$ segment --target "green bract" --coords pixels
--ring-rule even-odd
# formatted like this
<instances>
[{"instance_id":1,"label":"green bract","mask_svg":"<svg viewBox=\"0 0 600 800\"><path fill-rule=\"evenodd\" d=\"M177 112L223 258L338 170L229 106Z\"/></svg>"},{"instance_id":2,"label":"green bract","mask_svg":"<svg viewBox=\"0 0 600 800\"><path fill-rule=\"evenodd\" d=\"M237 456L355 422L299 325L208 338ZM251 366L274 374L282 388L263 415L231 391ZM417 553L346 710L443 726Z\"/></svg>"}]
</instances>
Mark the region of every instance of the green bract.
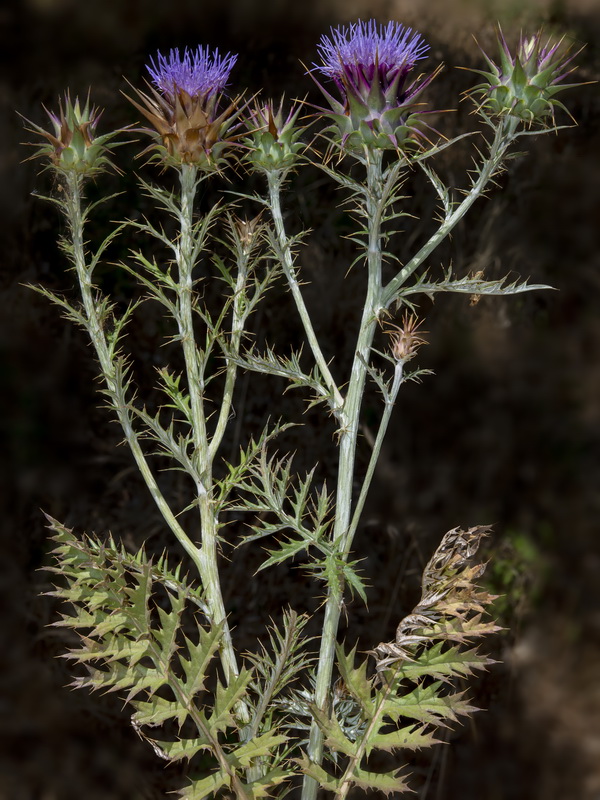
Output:
<instances>
[{"instance_id":1,"label":"green bract","mask_svg":"<svg viewBox=\"0 0 600 800\"><path fill-rule=\"evenodd\" d=\"M73 102L68 92L59 101L59 115L45 109L53 125L53 132L47 131L40 126L28 120L29 130L43 137L47 140L38 148L33 157L48 159L55 168L66 173L75 173L89 176L102 171L112 163L107 156L107 143L121 131L115 131L99 136L95 136L95 130L102 112L90 105L89 96L82 107L77 96Z\"/></svg>"},{"instance_id":2,"label":"green bract","mask_svg":"<svg viewBox=\"0 0 600 800\"><path fill-rule=\"evenodd\" d=\"M547 117L553 117L555 108L567 109L555 97L558 93L579 84L559 84L573 69L565 69L577 53L569 55L569 50L560 52L563 39L551 47L548 43L542 46L542 31L529 38L520 37L516 55L512 56L500 28L497 35L501 64L496 64L482 51L490 70L471 70L485 77L485 81L469 92L482 97L480 108L486 115L497 116L509 115L530 124L543 123Z\"/></svg>"},{"instance_id":3,"label":"green bract","mask_svg":"<svg viewBox=\"0 0 600 800\"><path fill-rule=\"evenodd\" d=\"M244 142L249 148L247 159L255 170L263 172L278 171L286 171L294 167L297 162L299 154L305 147L299 139L304 129L296 124L301 106L297 104L293 105L287 117L284 120L283 107L283 100L276 110L273 103L269 101L264 106L258 105L251 111L247 123L250 133Z\"/></svg>"}]
</instances>

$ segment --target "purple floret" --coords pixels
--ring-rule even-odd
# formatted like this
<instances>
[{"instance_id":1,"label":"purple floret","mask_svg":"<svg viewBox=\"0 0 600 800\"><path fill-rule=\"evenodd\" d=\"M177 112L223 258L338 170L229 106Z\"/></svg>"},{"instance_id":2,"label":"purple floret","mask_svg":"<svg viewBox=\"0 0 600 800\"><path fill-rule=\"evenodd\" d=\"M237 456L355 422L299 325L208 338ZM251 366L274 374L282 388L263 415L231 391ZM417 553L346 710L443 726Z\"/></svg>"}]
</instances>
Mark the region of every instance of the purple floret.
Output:
<instances>
[{"instance_id":1,"label":"purple floret","mask_svg":"<svg viewBox=\"0 0 600 800\"><path fill-rule=\"evenodd\" d=\"M323 62L322 66L314 65L322 73L340 83L344 75L351 71L358 70L367 78L374 72L376 64L380 75L391 73L391 79L399 71L408 72L420 58L424 58L429 48L420 34L393 21L385 25L377 25L374 19L364 24L360 19L357 23L331 30L331 36L323 36L318 46L319 52Z\"/></svg>"},{"instance_id":2,"label":"purple floret","mask_svg":"<svg viewBox=\"0 0 600 800\"><path fill-rule=\"evenodd\" d=\"M237 60L237 56L230 53L221 56L217 48L210 52L208 47L199 46L195 51L184 49L182 56L178 48L171 49L167 58L159 52L155 59L151 59L147 68L152 80L155 85L163 94L172 95L178 90L182 90L193 97L201 96L205 97L222 91L227 83L231 71Z\"/></svg>"}]
</instances>

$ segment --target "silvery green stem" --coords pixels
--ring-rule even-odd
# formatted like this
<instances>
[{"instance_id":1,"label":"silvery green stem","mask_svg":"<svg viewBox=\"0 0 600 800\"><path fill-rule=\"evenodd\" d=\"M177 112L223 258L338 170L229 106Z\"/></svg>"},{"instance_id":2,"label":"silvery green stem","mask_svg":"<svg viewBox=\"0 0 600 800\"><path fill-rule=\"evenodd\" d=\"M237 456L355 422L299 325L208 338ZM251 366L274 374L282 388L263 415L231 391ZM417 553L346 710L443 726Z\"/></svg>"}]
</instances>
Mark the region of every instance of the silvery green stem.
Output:
<instances>
[{"instance_id":1,"label":"silvery green stem","mask_svg":"<svg viewBox=\"0 0 600 800\"><path fill-rule=\"evenodd\" d=\"M281 186L284 179L280 172L270 170L267 174L271 210L281 257L281 263L306 334L308 342L319 370L335 404L334 412L337 416L341 411L344 401L330 371L313 328L311 320L300 290L293 262L290 242L286 233L281 209L280 196Z\"/></svg>"},{"instance_id":2,"label":"silvery green stem","mask_svg":"<svg viewBox=\"0 0 600 800\"><path fill-rule=\"evenodd\" d=\"M382 304L387 309L398 296L400 288L441 242L453 229L483 192L490 179L495 175L503 160L509 147L516 137L515 133L516 127L512 118L506 118L496 126L494 136L488 157L480 169L478 178L460 204L447 214L439 228L421 248L383 289Z\"/></svg>"},{"instance_id":3,"label":"silvery green stem","mask_svg":"<svg viewBox=\"0 0 600 800\"><path fill-rule=\"evenodd\" d=\"M403 372L404 362L399 361L396 365L392 382L389 392L385 399L384 409L365 476L348 531L346 546L343 554L348 555L350 545L356 532L379 457L388 426L398 393L403 381Z\"/></svg>"},{"instance_id":4,"label":"silvery green stem","mask_svg":"<svg viewBox=\"0 0 600 800\"><path fill-rule=\"evenodd\" d=\"M74 262L78 279L87 322L87 329L96 352L108 392L134 459L155 502L167 524L184 549L198 568L200 567L200 552L180 525L160 490L139 443L137 435L132 426L124 387L119 379L93 295L92 273L87 263L84 242L84 213L82 207L82 178L72 172L67 175L67 199L65 205L71 234Z\"/></svg>"},{"instance_id":5,"label":"silvery green stem","mask_svg":"<svg viewBox=\"0 0 600 800\"><path fill-rule=\"evenodd\" d=\"M194 449L192 460L201 479L196 488L201 524L201 545L198 556L198 565L203 586L214 623L223 626L221 656L227 684L239 673L236 657L226 616L219 578L217 546L218 522L212 494L212 461L209 452L204 405L204 380L205 358L196 343L193 325L193 278L194 260L193 209L198 179L196 166L183 164L180 173L181 190L180 237L177 252L177 262L179 273L178 288L177 320L183 351L189 392Z\"/></svg>"},{"instance_id":6,"label":"silvery green stem","mask_svg":"<svg viewBox=\"0 0 600 800\"><path fill-rule=\"evenodd\" d=\"M222 441L229 419L232 406L234 389L237 375L238 366L234 359L239 356L240 344L246 321L248 315L245 311L246 304L244 294L244 288L247 280L250 255L248 251L238 253L237 266L238 267L233 305L231 336L229 345L232 358L228 359L226 371L225 384L217 423L209 447L209 461L213 462Z\"/></svg>"},{"instance_id":7,"label":"silvery green stem","mask_svg":"<svg viewBox=\"0 0 600 800\"><path fill-rule=\"evenodd\" d=\"M382 176L382 153L372 148L367 165L367 189L366 212L368 231L367 263L368 267L368 287L343 412L345 425L339 432L339 459L336 498L336 514L333 533L334 542L338 543L340 552L347 555L351 547L354 530L350 528L356 447L358 437L360 412L372 343L381 306L381 273L382 263L381 240L381 220L384 207L381 198ZM315 689L315 704L322 709L326 707L330 690L334 662L336 638L343 601L343 580L329 586L326 603ZM311 761L320 764L323 756L323 736L317 724L312 722L308 747L308 756ZM318 787L317 782L309 776L304 777L302 800L315 800Z\"/></svg>"}]
</instances>

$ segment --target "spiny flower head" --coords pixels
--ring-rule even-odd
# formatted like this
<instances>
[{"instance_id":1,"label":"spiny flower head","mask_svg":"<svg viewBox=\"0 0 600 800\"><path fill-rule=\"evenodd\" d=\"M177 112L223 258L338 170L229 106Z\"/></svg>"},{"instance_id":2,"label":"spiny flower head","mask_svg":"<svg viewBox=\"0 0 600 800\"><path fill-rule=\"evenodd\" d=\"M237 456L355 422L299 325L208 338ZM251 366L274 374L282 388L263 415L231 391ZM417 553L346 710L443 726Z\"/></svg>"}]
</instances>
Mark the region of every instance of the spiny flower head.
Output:
<instances>
[{"instance_id":1,"label":"spiny flower head","mask_svg":"<svg viewBox=\"0 0 600 800\"><path fill-rule=\"evenodd\" d=\"M89 94L84 105L76 98L73 102L68 91L59 101L59 110L57 114L44 108L52 124L52 132L26 119L27 124L31 126L28 130L41 136L46 140L37 150L33 157L47 158L55 169L65 173L70 172L90 176L101 171L111 164L107 154L107 144L120 131L114 131L100 136L96 136L96 128L102 112L90 104Z\"/></svg>"},{"instance_id":2,"label":"spiny flower head","mask_svg":"<svg viewBox=\"0 0 600 800\"><path fill-rule=\"evenodd\" d=\"M172 49L167 57L159 53L147 66L153 85L149 85L149 94L135 89L141 104L129 97L132 104L154 125L155 131L147 130L155 139L158 132L158 141L147 149L155 151L155 158L177 166L183 163L194 164L204 169L211 170L217 169L223 160L223 152L230 147L238 137L232 134L231 127L241 112L237 98L223 110L219 108L223 92L237 57L229 53L221 57L218 50L211 51L206 47L199 46L195 51Z\"/></svg>"},{"instance_id":3,"label":"spiny flower head","mask_svg":"<svg viewBox=\"0 0 600 800\"><path fill-rule=\"evenodd\" d=\"M341 96L341 101L337 100L319 84L333 111L324 112L335 124L345 147L352 149L365 145L385 149L395 149L406 143L417 131L414 127L419 117L414 112L417 98L437 73L407 84L408 76L419 60L425 57L429 47L420 34L395 22L378 26L374 20L359 22L331 30L331 35L322 37L318 47L322 63L313 67L334 81Z\"/></svg>"},{"instance_id":4,"label":"spiny flower head","mask_svg":"<svg viewBox=\"0 0 600 800\"><path fill-rule=\"evenodd\" d=\"M542 45L542 30L531 37L520 36L516 54L512 55L501 30L498 29L497 38L500 57L498 65L482 51L490 71L471 70L485 77L485 81L476 87L469 93L483 97L479 107L485 115L515 117L529 124L536 122L543 123L547 117L553 117L555 108L559 107L566 111L564 105L554 98L556 94L579 84L559 84L575 68L565 69L579 51L570 55L561 48L564 38L551 46L549 41Z\"/></svg>"},{"instance_id":5,"label":"spiny flower head","mask_svg":"<svg viewBox=\"0 0 600 800\"><path fill-rule=\"evenodd\" d=\"M264 104L256 104L254 108L250 110L246 122L250 135L244 140L249 149L247 159L256 170L267 172L288 170L294 166L298 159L298 154L305 146L298 140L304 129L296 125L301 108L301 104L293 103L286 117L283 110L283 98L277 108L271 100Z\"/></svg>"}]
</instances>

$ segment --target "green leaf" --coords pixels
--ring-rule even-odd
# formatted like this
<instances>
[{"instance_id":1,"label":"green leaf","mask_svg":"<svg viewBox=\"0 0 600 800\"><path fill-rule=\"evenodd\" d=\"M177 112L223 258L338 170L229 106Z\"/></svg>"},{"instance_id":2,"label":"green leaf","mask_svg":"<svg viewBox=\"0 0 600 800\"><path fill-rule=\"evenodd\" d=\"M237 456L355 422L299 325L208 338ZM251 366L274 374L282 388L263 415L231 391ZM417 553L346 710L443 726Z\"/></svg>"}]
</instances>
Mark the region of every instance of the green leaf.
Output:
<instances>
[{"instance_id":1,"label":"green leaf","mask_svg":"<svg viewBox=\"0 0 600 800\"><path fill-rule=\"evenodd\" d=\"M222 633L222 626L213 626L208 632L198 625L198 632L199 642L195 644L185 636L184 639L189 659L181 655L179 659L185 674L185 686L186 692L190 698L200 691L204 690L207 667L218 648Z\"/></svg>"},{"instance_id":2,"label":"green leaf","mask_svg":"<svg viewBox=\"0 0 600 800\"><path fill-rule=\"evenodd\" d=\"M332 792L336 792L340 784L340 780L332 776L328 773L320 766L310 760L305 756L297 761L303 773L315 779L322 788Z\"/></svg>"},{"instance_id":3,"label":"green leaf","mask_svg":"<svg viewBox=\"0 0 600 800\"><path fill-rule=\"evenodd\" d=\"M230 784L230 776L220 771L198 780L195 780L190 786L185 788L181 793L180 797L184 800L202 800L215 797L217 792Z\"/></svg>"},{"instance_id":4,"label":"green leaf","mask_svg":"<svg viewBox=\"0 0 600 800\"><path fill-rule=\"evenodd\" d=\"M189 739L179 739L171 742L157 741L158 745L168 757L173 762L185 759L189 760L197 753L201 750L212 750L212 745L206 738L191 738Z\"/></svg>"},{"instance_id":5,"label":"green leaf","mask_svg":"<svg viewBox=\"0 0 600 800\"><path fill-rule=\"evenodd\" d=\"M232 716L231 712L233 708L245 694L249 683L252 677L251 671L247 670L242 670L238 676L232 680L229 686L225 687L219 682L216 689L213 712L207 720L207 725L211 732L215 732L224 730L228 727L236 724Z\"/></svg>"},{"instance_id":6,"label":"green leaf","mask_svg":"<svg viewBox=\"0 0 600 800\"><path fill-rule=\"evenodd\" d=\"M172 719L176 719L181 727L187 716L187 710L177 701L169 701L161 697L153 696L149 702L137 700L135 702L136 711L133 715L133 719L140 725L155 726L161 725L166 721Z\"/></svg>"},{"instance_id":7,"label":"green leaf","mask_svg":"<svg viewBox=\"0 0 600 800\"><path fill-rule=\"evenodd\" d=\"M337 661L340 674L348 691L359 703L366 719L370 719L375 712L375 704L372 694L372 679L367 678L367 671L368 661L366 658L356 669L354 666L356 655L356 645L346 656L341 645L336 644Z\"/></svg>"},{"instance_id":8,"label":"green leaf","mask_svg":"<svg viewBox=\"0 0 600 800\"><path fill-rule=\"evenodd\" d=\"M244 769L250 766L254 760L261 757L270 755L278 746L288 741L288 737L271 731L254 738L226 755L227 762L233 767L237 769Z\"/></svg>"},{"instance_id":9,"label":"green leaf","mask_svg":"<svg viewBox=\"0 0 600 800\"><path fill-rule=\"evenodd\" d=\"M396 770L389 773L377 773L359 769L355 769L352 776L352 783L367 791L370 790L377 790L382 792L387 796L393 793L403 793L411 790L403 777L400 776L400 770Z\"/></svg>"},{"instance_id":10,"label":"green leaf","mask_svg":"<svg viewBox=\"0 0 600 800\"><path fill-rule=\"evenodd\" d=\"M369 744L367 756L372 749L379 749L390 752L399 749L415 750L425 747L429 747L441 741L423 727L413 726L403 727L394 731L386 733L378 733L369 737L368 744Z\"/></svg>"},{"instance_id":11,"label":"green leaf","mask_svg":"<svg viewBox=\"0 0 600 800\"><path fill-rule=\"evenodd\" d=\"M335 751L351 757L356 756L359 745L355 742L350 741L342 729L335 715L330 716L324 711L313 704L311 707L311 712L314 718L325 737L325 743L328 748Z\"/></svg>"},{"instance_id":12,"label":"green leaf","mask_svg":"<svg viewBox=\"0 0 600 800\"><path fill-rule=\"evenodd\" d=\"M292 778L295 772L287 766L283 768L279 767L268 771L264 776L244 786L247 796L252 800L265 797L270 797L274 796L270 790L274 787Z\"/></svg>"},{"instance_id":13,"label":"green leaf","mask_svg":"<svg viewBox=\"0 0 600 800\"><path fill-rule=\"evenodd\" d=\"M486 659L478 654L476 648L466 651L461 651L459 647L453 647L443 650L443 642L439 642L421 653L414 663L404 661L400 670L400 676L415 680L423 676L429 676L435 678L446 678L458 676L465 677L472 674L473 668L485 665Z\"/></svg>"}]
</instances>

